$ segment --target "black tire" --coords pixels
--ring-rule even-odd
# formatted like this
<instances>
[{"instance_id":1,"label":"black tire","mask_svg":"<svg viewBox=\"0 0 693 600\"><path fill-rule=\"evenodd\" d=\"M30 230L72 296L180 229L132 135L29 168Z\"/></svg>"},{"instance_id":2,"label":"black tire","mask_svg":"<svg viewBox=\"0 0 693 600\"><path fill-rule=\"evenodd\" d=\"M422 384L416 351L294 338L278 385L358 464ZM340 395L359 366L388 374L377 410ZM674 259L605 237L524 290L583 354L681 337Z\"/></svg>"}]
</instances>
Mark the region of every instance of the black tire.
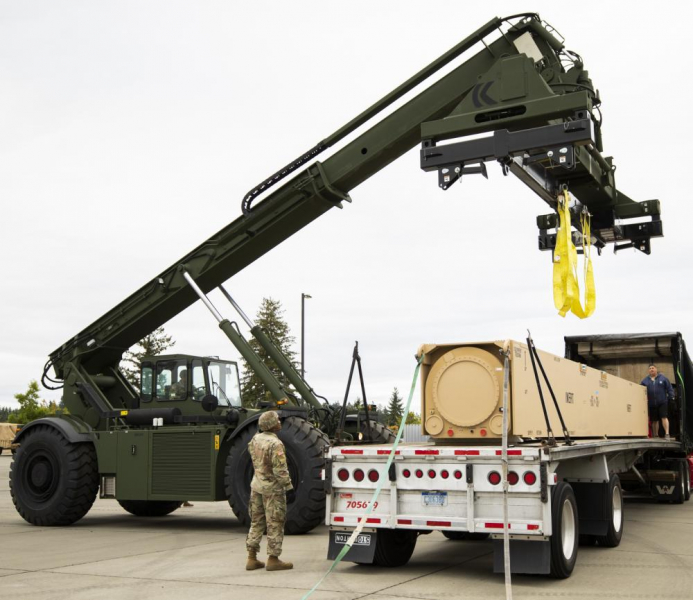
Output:
<instances>
[{"instance_id":1,"label":"black tire","mask_svg":"<svg viewBox=\"0 0 693 600\"><path fill-rule=\"evenodd\" d=\"M609 515L608 522L608 530L606 535L600 536L596 536L596 541L600 546L612 548L619 545L622 537L625 520L624 513L623 492L618 475L612 474L610 478L605 500L606 504L606 514Z\"/></svg>"},{"instance_id":2,"label":"black tire","mask_svg":"<svg viewBox=\"0 0 693 600\"><path fill-rule=\"evenodd\" d=\"M685 502L686 488L686 481L684 460L679 460L677 467L677 477L676 484L677 488L674 494L673 500L672 500L674 504L682 504Z\"/></svg>"},{"instance_id":3,"label":"black tire","mask_svg":"<svg viewBox=\"0 0 693 600\"><path fill-rule=\"evenodd\" d=\"M414 531L384 529L380 529L377 533L376 545L374 555L373 564L378 566L389 567L397 567L405 565L410 559L415 549L418 533Z\"/></svg>"},{"instance_id":4,"label":"black tire","mask_svg":"<svg viewBox=\"0 0 693 600\"><path fill-rule=\"evenodd\" d=\"M691 497L691 487L690 468L688 460L683 460L683 465L685 478L684 501L689 501Z\"/></svg>"},{"instance_id":5,"label":"black tire","mask_svg":"<svg viewBox=\"0 0 693 600\"><path fill-rule=\"evenodd\" d=\"M96 453L92 443L70 443L58 430L46 425L36 425L24 435L10 466L10 491L16 510L29 523L42 526L61 526L73 524L86 515L95 501L99 486L99 479Z\"/></svg>"},{"instance_id":6,"label":"black tire","mask_svg":"<svg viewBox=\"0 0 693 600\"><path fill-rule=\"evenodd\" d=\"M396 434L382 424L376 421L370 420L370 437L369 434L369 429L365 421L360 424L360 431L363 436L363 441L369 441L373 443L381 443L390 444L394 442L396 437Z\"/></svg>"},{"instance_id":7,"label":"black tire","mask_svg":"<svg viewBox=\"0 0 693 600\"><path fill-rule=\"evenodd\" d=\"M2 454L4 450L5 449L0 447L0 455L2 455Z\"/></svg>"},{"instance_id":8,"label":"black tire","mask_svg":"<svg viewBox=\"0 0 693 600\"><path fill-rule=\"evenodd\" d=\"M564 579L570 576L574 568L578 554L579 540L578 518L577 505L573 489L570 485L564 482L560 482L552 489L552 525L551 548L551 576L555 578Z\"/></svg>"},{"instance_id":9,"label":"black tire","mask_svg":"<svg viewBox=\"0 0 693 600\"><path fill-rule=\"evenodd\" d=\"M442 530L443 535L448 539L458 541L466 540L467 541L482 541L487 539L490 537L490 533L474 532L444 531Z\"/></svg>"},{"instance_id":10,"label":"black tire","mask_svg":"<svg viewBox=\"0 0 693 600\"><path fill-rule=\"evenodd\" d=\"M140 517L163 517L175 511L182 505L183 501L150 501L128 500L118 500L118 502L123 509L135 516Z\"/></svg>"},{"instance_id":11,"label":"black tire","mask_svg":"<svg viewBox=\"0 0 693 600\"><path fill-rule=\"evenodd\" d=\"M294 489L287 494L287 515L285 529L286 534L300 534L308 532L324 521L325 509L325 493L321 472L325 465L324 448L329 445L329 440L322 432L300 417L288 417L282 421L282 431L278 434L285 446L288 466ZM250 493L250 483L254 473L251 459L247 449L248 444L257 431L257 425L253 424L240 433L234 441L226 461L224 482L226 494L233 511L244 526L250 527L248 508Z\"/></svg>"}]
</instances>

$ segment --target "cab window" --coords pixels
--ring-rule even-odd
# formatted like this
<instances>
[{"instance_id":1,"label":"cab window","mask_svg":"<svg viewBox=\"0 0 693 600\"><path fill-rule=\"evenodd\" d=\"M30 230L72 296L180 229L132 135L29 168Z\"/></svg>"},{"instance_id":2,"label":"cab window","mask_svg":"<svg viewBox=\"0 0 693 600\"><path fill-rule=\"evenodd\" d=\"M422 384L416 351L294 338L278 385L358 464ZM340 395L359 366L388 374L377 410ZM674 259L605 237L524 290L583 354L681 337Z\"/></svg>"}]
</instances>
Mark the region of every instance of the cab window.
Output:
<instances>
[{"instance_id":1,"label":"cab window","mask_svg":"<svg viewBox=\"0 0 693 600\"><path fill-rule=\"evenodd\" d=\"M219 399L220 406L230 406L241 407L241 402L240 389L237 366L233 363L221 362L210 362L208 366L208 372L211 389L211 393Z\"/></svg>"},{"instance_id":2,"label":"cab window","mask_svg":"<svg viewBox=\"0 0 693 600\"><path fill-rule=\"evenodd\" d=\"M206 395L205 390L206 390L203 365L201 360L192 360L192 388L191 390L193 399L200 401Z\"/></svg>"},{"instance_id":3,"label":"cab window","mask_svg":"<svg viewBox=\"0 0 693 600\"><path fill-rule=\"evenodd\" d=\"M140 393L141 401L146 402L150 402L152 398L153 370L152 365L143 365L141 370Z\"/></svg>"},{"instance_id":4,"label":"cab window","mask_svg":"<svg viewBox=\"0 0 693 600\"><path fill-rule=\"evenodd\" d=\"M156 396L158 400L182 400L186 398L188 391L187 368L185 361L166 361L157 363L156 378Z\"/></svg>"}]
</instances>

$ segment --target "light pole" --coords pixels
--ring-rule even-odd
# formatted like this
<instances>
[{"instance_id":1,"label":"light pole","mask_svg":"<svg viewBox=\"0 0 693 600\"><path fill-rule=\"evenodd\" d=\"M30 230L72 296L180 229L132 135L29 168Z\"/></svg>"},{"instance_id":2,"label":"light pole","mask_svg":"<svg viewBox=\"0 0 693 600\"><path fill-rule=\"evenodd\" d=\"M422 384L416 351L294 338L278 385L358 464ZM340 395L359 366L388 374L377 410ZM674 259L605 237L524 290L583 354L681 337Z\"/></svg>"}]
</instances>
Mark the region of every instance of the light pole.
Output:
<instances>
[{"instance_id":1,"label":"light pole","mask_svg":"<svg viewBox=\"0 0 693 600\"><path fill-rule=\"evenodd\" d=\"M308 294L302 293L301 296L301 377L304 378L304 374L305 372L304 368L305 350L305 299L309 299L313 298Z\"/></svg>"}]
</instances>

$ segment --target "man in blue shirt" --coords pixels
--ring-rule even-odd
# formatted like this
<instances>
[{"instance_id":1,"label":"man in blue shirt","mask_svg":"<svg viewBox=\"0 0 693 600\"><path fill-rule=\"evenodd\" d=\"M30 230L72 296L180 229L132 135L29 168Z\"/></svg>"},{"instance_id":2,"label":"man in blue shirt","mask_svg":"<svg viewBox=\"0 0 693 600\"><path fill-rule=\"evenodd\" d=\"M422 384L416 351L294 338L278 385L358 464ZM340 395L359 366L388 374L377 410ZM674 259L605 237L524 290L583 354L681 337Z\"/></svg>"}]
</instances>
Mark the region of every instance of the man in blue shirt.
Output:
<instances>
[{"instance_id":1,"label":"man in blue shirt","mask_svg":"<svg viewBox=\"0 0 693 600\"><path fill-rule=\"evenodd\" d=\"M670 439L669 431L668 408L668 401L673 400L674 396L673 388L669 380L663 375L658 373L658 369L654 364L650 364L648 370L649 375L642 380L641 384L647 387L648 407L649 417L653 429L652 433L653 437L659 437L659 428L660 420L664 429L666 441Z\"/></svg>"}]
</instances>

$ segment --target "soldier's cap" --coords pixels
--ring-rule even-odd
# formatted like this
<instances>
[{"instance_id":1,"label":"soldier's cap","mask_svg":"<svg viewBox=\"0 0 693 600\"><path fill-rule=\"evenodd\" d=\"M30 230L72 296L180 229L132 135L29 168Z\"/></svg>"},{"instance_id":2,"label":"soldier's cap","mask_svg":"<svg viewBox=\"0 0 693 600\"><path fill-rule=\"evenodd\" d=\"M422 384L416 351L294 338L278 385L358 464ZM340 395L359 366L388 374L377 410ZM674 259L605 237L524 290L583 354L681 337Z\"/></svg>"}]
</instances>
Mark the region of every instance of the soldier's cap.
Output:
<instances>
[{"instance_id":1,"label":"soldier's cap","mask_svg":"<svg viewBox=\"0 0 693 600\"><path fill-rule=\"evenodd\" d=\"M280 422L277 412L273 411L268 411L263 413L260 417L258 422L260 431L268 431L275 428Z\"/></svg>"}]
</instances>

